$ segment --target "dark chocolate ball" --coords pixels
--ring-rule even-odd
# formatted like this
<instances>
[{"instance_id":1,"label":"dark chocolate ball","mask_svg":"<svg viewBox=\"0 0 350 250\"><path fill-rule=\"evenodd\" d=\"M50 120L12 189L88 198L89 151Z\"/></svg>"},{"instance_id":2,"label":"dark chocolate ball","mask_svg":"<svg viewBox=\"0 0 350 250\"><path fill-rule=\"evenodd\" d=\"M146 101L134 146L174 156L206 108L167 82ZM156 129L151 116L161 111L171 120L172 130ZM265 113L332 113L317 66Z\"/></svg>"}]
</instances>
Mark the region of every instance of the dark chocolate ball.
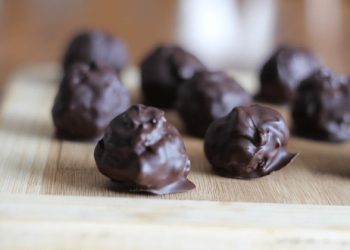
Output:
<instances>
[{"instance_id":1,"label":"dark chocolate ball","mask_svg":"<svg viewBox=\"0 0 350 250\"><path fill-rule=\"evenodd\" d=\"M322 69L312 75L301 83L296 94L292 109L292 115L294 123L294 128L297 134L307 137L321 140L337 142L348 140L350 139L350 78L343 76L336 75L329 70L325 69Z\"/></svg>"},{"instance_id":2,"label":"dark chocolate ball","mask_svg":"<svg viewBox=\"0 0 350 250\"><path fill-rule=\"evenodd\" d=\"M182 192L195 188L194 184L187 179L191 166L185 147L179 133L174 126L167 122L163 111L156 108L139 105L135 105L112 120L105 133L103 139L99 141L95 149L95 158L97 166L100 172L114 181L122 188L128 191L145 192L156 194L166 194L171 193Z\"/></svg>"},{"instance_id":3,"label":"dark chocolate ball","mask_svg":"<svg viewBox=\"0 0 350 250\"><path fill-rule=\"evenodd\" d=\"M251 101L251 96L232 78L222 72L213 72L203 71L197 73L180 87L178 94L176 106L179 113L189 133L194 136L203 137L211 122L226 115L235 107L249 104Z\"/></svg>"},{"instance_id":4,"label":"dark chocolate ball","mask_svg":"<svg viewBox=\"0 0 350 250\"><path fill-rule=\"evenodd\" d=\"M213 122L208 129L205 136L205 153L215 172L222 176L246 179L260 177L267 175L274 171L278 170L287 165L296 155L287 152L286 147L289 136L289 131L285 121L279 113L272 109L258 105L242 106L234 108L228 115Z\"/></svg>"},{"instance_id":5,"label":"dark chocolate ball","mask_svg":"<svg viewBox=\"0 0 350 250\"><path fill-rule=\"evenodd\" d=\"M79 62L83 62L87 63L96 62L102 64L106 64L112 68L118 73L127 65L128 61L128 50L126 44L120 39L102 31L96 30L92 30L79 33L73 38L69 44L63 59L63 66L66 71L73 63Z\"/></svg>"},{"instance_id":6,"label":"dark chocolate ball","mask_svg":"<svg viewBox=\"0 0 350 250\"><path fill-rule=\"evenodd\" d=\"M61 83L58 93L56 97L52 111L52 115L58 136L69 139L82 140L86 140L101 139L105 129L109 123L114 117L127 109L130 104L130 98L127 90L123 84L121 83L114 70L106 66L103 66L92 63L90 64L78 63L71 66L66 72Z\"/></svg>"},{"instance_id":7,"label":"dark chocolate ball","mask_svg":"<svg viewBox=\"0 0 350 250\"><path fill-rule=\"evenodd\" d=\"M195 73L205 68L203 64L194 56L181 48L176 46L159 46L144 58L141 64L141 76L143 96L146 104L162 108L171 108L174 104L179 86L186 80L190 79Z\"/></svg>"},{"instance_id":8,"label":"dark chocolate ball","mask_svg":"<svg viewBox=\"0 0 350 250\"><path fill-rule=\"evenodd\" d=\"M289 103L293 98L296 90L301 81L317 70L320 66L320 64L316 57L310 52L304 49L287 47L279 47L274 53L268 61L263 65L260 75L260 91L257 96L257 99L263 101L272 103L283 104Z\"/></svg>"}]
</instances>

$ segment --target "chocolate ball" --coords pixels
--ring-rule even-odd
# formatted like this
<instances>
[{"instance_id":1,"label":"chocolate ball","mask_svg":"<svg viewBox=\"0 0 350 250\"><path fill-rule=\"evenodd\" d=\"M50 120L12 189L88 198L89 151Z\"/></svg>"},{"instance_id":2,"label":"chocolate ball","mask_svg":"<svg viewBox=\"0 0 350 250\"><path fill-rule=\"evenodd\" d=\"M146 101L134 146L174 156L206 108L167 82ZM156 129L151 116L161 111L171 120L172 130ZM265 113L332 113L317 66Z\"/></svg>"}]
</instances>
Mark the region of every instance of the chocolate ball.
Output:
<instances>
[{"instance_id":1,"label":"chocolate ball","mask_svg":"<svg viewBox=\"0 0 350 250\"><path fill-rule=\"evenodd\" d=\"M257 96L257 99L266 102L281 104L289 103L293 98L296 90L301 81L317 70L320 66L320 64L316 57L310 52L304 49L287 47L279 47L262 68L260 75L260 91Z\"/></svg>"},{"instance_id":2,"label":"chocolate ball","mask_svg":"<svg viewBox=\"0 0 350 250\"><path fill-rule=\"evenodd\" d=\"M292 115L294 123L294 128L296 133L302 136L326 141L339 142L350 139L350 80L348 77L336 75L329 70L325 69L321 69L302 82L298 89L292 108Z\"/></svg>"},{"instance_id":3,"label":"chocolate ball","mask_svg":"<svg viewBox=\"0 0 350 250\"><path fill-rule=\"evenodd\" d=\"M78 63L71 66L64 76L54 103L52 111L52 115L57 134L60 137L76 140L86 140L101 139L105 129L109 123L114 117L127 109L130 104L130 98L127 90L117 76L114 70L106 66L103 66L92 63L90 64Z\"/></svg>"},{"instance_id":4,"label":"chocolate ball","mask_svg":"<svg viewBox=\"0 0 350 250\"><path fill-rule=\"evenodd\" d=\"M95 158L97 166L100 172L116 183L122 189L132 192L146 192L159 195L186 191L195 188L194 184L187 179L191 166L185 147L179 133L174 126L167 122L163 111L156 108L139 105L135 105L112 120L108 127L102 140L99 141L95 149Z\"/></svg>"},{"instance_id":5,"label":"chocolate ball","mask_svg":"<svg viewBox=\"0 0 350 250\"><path fill-rule=\"evenodd\" d=\"M226 115L235 107L249 104L251 101L251 97L236 81L223 72L213 72L203 71L197 73L180 87L178 94L176 106L179 113L189 133L194 136L203 137L211 122Z\"/></svg>"},{"instance_id":6,"label":"chocolate ball","mask_svg":"<svg viewBox=\"0 0 350 250\"><path fill-rule=\"evenodd\" d=\"M128 52L126 44L122 40L107 33L97 30L92 30L79 33L73 38L69 44L64 57L63 62L63 66L66 71L73 63L79 62L83 62L87 63L96 62L100 64L105 64L111 67L118 73L127 65L128 61Z\"/></svg>"},{"instance_id":7,"label":"chocolate ball","mask_svg":"<svg viewBox=\"0 0 350 250\"><path fill-rule=\"evenodd\" d=\"M285 121L280 114L272 109L258 105L242 106L234 108L228 115L213 122L208 129L205 136L205 153L215 172L220 175L227 177L247 179L265 176L272 172L280 169L292 161L296 154L288 153L286 147L289 136L289 131Z\"/></svg>"},{"instance_id":8,"label":"chocolate ball","mask_svg":"<svg viewBox=\"0 0 350 250\"><path fill-rule=\"evenodd\" d=\"M176 46L159 46L148 55L144 59L141 64L141 75L142 87L144 102L149 105L162 108L171 108L174 104L179 86L186 80L190 79L195 73L205 68L203 64L194 56L181 48Z\"/></svg>"}]
</instances>

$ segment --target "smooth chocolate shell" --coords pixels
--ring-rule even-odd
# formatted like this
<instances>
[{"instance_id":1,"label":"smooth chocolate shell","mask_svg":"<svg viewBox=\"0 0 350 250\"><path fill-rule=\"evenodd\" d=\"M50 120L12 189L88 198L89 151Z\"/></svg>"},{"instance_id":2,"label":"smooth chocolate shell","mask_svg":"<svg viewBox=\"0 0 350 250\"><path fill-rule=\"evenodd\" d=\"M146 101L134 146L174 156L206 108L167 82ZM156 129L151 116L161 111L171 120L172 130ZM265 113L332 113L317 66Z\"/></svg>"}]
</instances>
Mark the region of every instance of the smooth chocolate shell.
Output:
<instances>
[{"instance_id":1,"label":"smooth chocolate shell","mask_svg":"<svg viewBox=\"0 0 350 250\"><path fill-rule=\"evenodd\" d=\"M188 132L192 135L199 137L203 137L211 122L226 115L236 106L248 105L251 101L251 96L232 78L222 72L216 72L202 71L197 73L189 80L182 85L179 90L176 104L176 108L186 126Z\"/></svg>"},{"instance_id":2,"label":"smooth chocolate shell","mask_svg":"<svg viewBox=\"0 0 350 250\"><path fill-rule=\"evenodd\" d=\"M68 69L70 65L79 62L89 63L93 62L107 65L114 69L118 74L126 66L129 60L128 50L126 44L121 39L110 34L99 30L88 30L80 33L73 37L68 46L65 53L63 60L63 66L64 70Z\"/></svg>"},{"instance_id":3,"label":"smooth chocolate shell","mask_svg":"<svg viewBox=\"0 0 350 250\"><path fill-rule=\"evenodd\" d=\"M270 103L283 104L290 103L294 97L295 92L301 81L306 78L320 67L320 63L316 57L310 52L304 49L283 46L278 48L264 65L261 70L260 77L260 90L257 96L258 100Z\"/></svg>"},{"instance_id":4,"label":"smooth chocolate shell","mask_svg":"<svg viewBox=\"0 0 350 250\"><path fill-rule=\"evenodd\" d=\"M162 45L151 51L143 60L140 66L141 68L141 85L145 104L161 108L172 108L175 102L179 86L185 81L191 78L198 71L205 69L204 65L193 55L179 47L175 46L168 46Z\"/></svg>"}]
</instances>

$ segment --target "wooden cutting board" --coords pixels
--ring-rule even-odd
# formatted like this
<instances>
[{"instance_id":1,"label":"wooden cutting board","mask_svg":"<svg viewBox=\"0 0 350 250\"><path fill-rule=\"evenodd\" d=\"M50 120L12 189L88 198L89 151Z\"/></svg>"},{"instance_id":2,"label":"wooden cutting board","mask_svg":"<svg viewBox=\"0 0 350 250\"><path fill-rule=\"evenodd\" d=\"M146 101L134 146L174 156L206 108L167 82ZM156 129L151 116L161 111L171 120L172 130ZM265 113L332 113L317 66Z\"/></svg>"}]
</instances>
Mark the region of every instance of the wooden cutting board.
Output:
<instances>
[{"instance_id":1,"label":"wooden cutting board","mask_svg":"<svg viewBox=\"0 0 350 250\"><path fill-rule=\"evenodd\" d=\"M125 249L134 249L140 245L133 245L133 230L137 230L138 206L143 206L146 210L143 215L147 222L160 228L153 230L147 246L151 249L161 245L154 243L156 233L163 234L168 221L189 232L194 230L192 239L203 239L214 244L207 245L207 249L218 244L218 240L222 238L232 243L249 244L245 241L237 241L237 237L232 237L232 233L243 233L237 229L242 229L248 235L258 231L262 234L255 235L259 240L246 249L276 249L271 246L298 246L300 240L312 240L309 246L315 246L324 240L324 234L317 234L318 230L336 235L338 240L333 240L329 246L350 246L350 228L348 207L341 208L318 206L267 205L266 203L285 203L331 205L350 205L350 143L330 144L292 137L289 143L290 152L300 152L300 156L291 164L282 170L260 179L248 180L237 180L220 177L213 174L203 152L203 141L186 135L180 120L174 111L167 111L167 118L175 124L183 135L185 144L192 163L192 170L189 177L196 185L196 189L186 193L158 196L121 193L111 189L110 181L98 172L93 159L94 143L84 143L59 140L55 138L50 112L60 76L58 67L54 65L38 65L19 71L9 80L0 109L0 246L21 246L26 242L33 248L38 248L38 235L46 236L43 248L61 242L49 234L58 231L68 237L60 243L81 246L85 234L90 234L102 243L95 246L100 248L105 236L111 244L118 238L115 234L117 225L134 225L124 231L125 236L130 233L129 238L123 238ZM103 227L99 232L95 224L85 227L74 227L91 219L100 226L106 217L92 216L93 211L110 213L110 205L114 206L114 212L121 216L111 222L116 228ZM131 91L133 102L137 103L140 99L137 70L130 68L123 76L123 80ZM239 73L231 72L250 92L254 92L258 86L252 73ZM283 244L279 245L274 241L278 238L264 238L273 229L280 234L285 222L294 226L280 239ZM181 216L182 209L193 211L192 215L196 214L198 221L186 225L187 219ZM217 224L201 235L196 231L200 225L212 222L212 218ZM299 234L299 226L311 226L313 234ZM51 224L41 228L35 227L36 223L45 221L46 218ZM210 238L208 234L212 230L223 234L217 238ZM290 213L302 213L296 223ZM287 108L278 108L285 116L289 120ZM68 220L61 220L62 213L69 213ZM70 214L72 208L69 204L74 204L77 214ZM26 241L16 241L16 237L21 237L27 235ZM166 242L179 242L170 236ZM172 219L163 220L169 211ZM233 202L256 202L242 205ZM208 213L199 213L195 212L203 209ZM260 223L250 225L252 219ZM143 227L150 226L139 220ZM242 218L237 222L228 220ZM77 236L69 238L69 233ZM268 245L273 241L278 245ZM260 207L265 209L259 214ZM333 215L330 220L324 219ZM35 230L31 231L31 224ZM208 201L220 201L212 203Z\"/></svg>"},{"instance_id":2,"label":"wooden cutting board","mask_svg":"<svg viewBox=\"0 0 350 250\"><path fill-rule=\"evenodd\" d=\"M222 201L267 202L313 204L350 205L350 143L334 144L324 143L292 137L289 143L290 152L300 152L300 156L291 164L285 168L268 176L259 179L249 180L237 180L220 177L213 174L203 152L203 141L186 135L181 123L175 112L171 111L167 112L168 119L176 125L183 134L186 147L192 163L192 170L189 178L198 186L195 190L180 194L165 195L160 197L119 193L110 189L110 181L98 172L93 159L93 152L95 143L83 143L57 140L54 136L54 129L52 124L50 112L58 84L59 73L57 67L53 66L30 68L20 72L14 76L9 84L1 106L0 117L0 136L1 140L0 161L0 193L72 195L97 196L163 199L203 200ZM139 100L137 70L131 69L122 77L131 91L134 103ZM254 91L255 87L254 78L246 74L241 81L250 91ZM286 110L281 109L284 115Z\"/></svg>"}]
</instances>

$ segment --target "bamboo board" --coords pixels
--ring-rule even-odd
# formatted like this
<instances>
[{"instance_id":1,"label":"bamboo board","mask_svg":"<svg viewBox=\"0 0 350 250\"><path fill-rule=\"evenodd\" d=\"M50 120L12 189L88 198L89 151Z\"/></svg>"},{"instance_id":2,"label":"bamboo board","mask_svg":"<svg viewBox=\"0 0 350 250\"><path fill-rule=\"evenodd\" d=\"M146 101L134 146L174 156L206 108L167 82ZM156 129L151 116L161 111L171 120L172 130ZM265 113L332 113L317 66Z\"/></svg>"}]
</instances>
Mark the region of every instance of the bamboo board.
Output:
<instances>
[{"instance_id":1,"label":"bamboo board","mask_svg":"<svg viewBox=\"0 0 350 250\"><path fill-rule=\"evenodd\" d=\"M93 158L94 143L82 143L58 140L53 136L54 130L51 122L50 111L56 90L59 73L56 66L47 65L28 68L17 73L10 80L0 107L0 249L208 249L333 249L350 249L350 207L333 205L350 205L350 167L350 144L328 144L292 137L289 147L291 152L301 152L300 156L289 166L269 176L249 181L229 179L213 175L203 153L202 140L187 136L175 112L167 112L168 119L176 125L184 135L184 141L192 163L192 171L189 177L198 187L194 190L186 193L161 196L133 195L112 190L109 180L97 172ZM132 69L124 75L124 80L131 91L135 103L139 99L137 73ZM254 78L248 74L236 75L250 92L255 90ZM279 110L288 118L288 113L285 108ZM294 205L276 204L270 203L299 203Z\"/></svg>"},{"instance_id":2,"label":"bamboo board","mask_svg":"<svg viewBox=\"0 0 350 250\"><path fill-rule=\"evenodd\" d=\"M186 193L161 196L160 197L119 193L111 189L109 180L98 172L93 159L93 151L96 143L82 143L67 141L61 141L54 138L54 130L51 120L50 111L57 88L58 74L58 67L48 65L29 68L18 73L10 80L0 110L0 137L1 141L0 160L0 193L33 194L94 196L165 199L258 202L343 205L350 205L350 143L334 144L322 143L293 137L290 141L289 148L291 152L300 152L300 156L291 164L285 168L268 176L259 179L249 180L238 180L225 178L213 175L203 152L203 141L186 135L175 112L167 112L168 117L180 130L184 136L184 141L192 163L192 170L189 178L197 185L196 189ZM139 99L136 70L131 70L122 77L131 90L134 102ZM251 77L245 75L242 80L249 91L254 91L255 86Z\"/></svg>"},{"instance_id":3,"label":"bamboo board","mask_svg":"<svg viewBox=\"0 0 350 250\"><path fill-rule=\"evenodd\" d=\"M246 203L232 203L197 201L136 199L120 198L119 199L63 196L3 195L0 198L0 249L123 249L127 250L142 249L200 249L217 250L226 249L249 250L348 250L350 246L350 207L340 206L291 205Z\"/></svg>"}]
</instances>

